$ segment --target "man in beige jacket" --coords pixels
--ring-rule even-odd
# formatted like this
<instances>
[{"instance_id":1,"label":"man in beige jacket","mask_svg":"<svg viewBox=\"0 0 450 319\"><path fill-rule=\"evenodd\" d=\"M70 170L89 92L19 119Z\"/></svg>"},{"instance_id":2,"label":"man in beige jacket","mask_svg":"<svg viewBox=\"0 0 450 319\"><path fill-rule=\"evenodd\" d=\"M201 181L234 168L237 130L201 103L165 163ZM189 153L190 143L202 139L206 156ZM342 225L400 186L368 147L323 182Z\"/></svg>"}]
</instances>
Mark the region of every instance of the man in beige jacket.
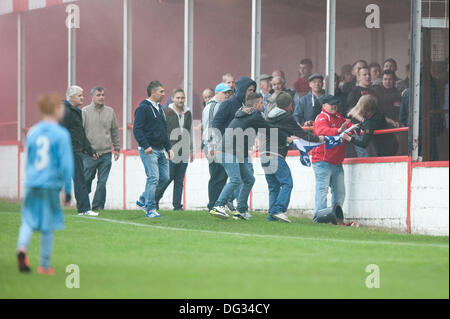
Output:
<instances>
[{"instance_id":1,"label":"man in beige jacket","mask_svg":"<svg viewBox=\"0 0 450 319\"><path fill-rule=\"evenodd\" d=\"M111 167L112 150L114 153L114 158L117 162L120 152L120 143L117 122L115 112L111 107L104 105L105 97L105 90L101 87L94 87L91 91L92 100L91 104L82 109L83 126L87 137L92 147L99 156L97 160L87 156L84 157L84 173L88 192L90 193L93 179L97 173L97 186L92 204L92 210L96 211L104 209L106 198L106 184Z\"/></svg>"}]
</instances>

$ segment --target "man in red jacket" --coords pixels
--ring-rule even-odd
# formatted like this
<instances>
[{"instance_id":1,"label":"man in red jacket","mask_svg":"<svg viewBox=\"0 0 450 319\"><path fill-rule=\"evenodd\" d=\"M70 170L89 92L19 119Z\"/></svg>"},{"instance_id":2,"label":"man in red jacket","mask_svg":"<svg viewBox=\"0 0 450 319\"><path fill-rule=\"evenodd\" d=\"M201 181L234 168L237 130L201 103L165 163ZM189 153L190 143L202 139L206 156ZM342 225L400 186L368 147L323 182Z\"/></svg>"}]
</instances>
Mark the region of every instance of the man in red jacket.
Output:
<instances>
[{"instance_id":1,"label":"man in red jacket","mask_svg":"<svg viewBox=\"0 0 450 319\"><path fill-rule=\"evenodd\" d=\"M342 144L331 149L326 149L325 144L319 146L312 150L312 160L316 183L315 190L315 206L313 222L317 222L317 212L327 207L327 199L328 187L331 187L332 201L332 207L336 204L342 205L345 198L345 194L344 173L342 165L345 154L345 141L342 141ZM331 95L324 95L320 100L322 107L322 112L316 118L313 127L313 134L319 136L336 136L343 132L349 124L349 120L347 120L337 112L339 100Z\"/></svg>"}]
</instances>

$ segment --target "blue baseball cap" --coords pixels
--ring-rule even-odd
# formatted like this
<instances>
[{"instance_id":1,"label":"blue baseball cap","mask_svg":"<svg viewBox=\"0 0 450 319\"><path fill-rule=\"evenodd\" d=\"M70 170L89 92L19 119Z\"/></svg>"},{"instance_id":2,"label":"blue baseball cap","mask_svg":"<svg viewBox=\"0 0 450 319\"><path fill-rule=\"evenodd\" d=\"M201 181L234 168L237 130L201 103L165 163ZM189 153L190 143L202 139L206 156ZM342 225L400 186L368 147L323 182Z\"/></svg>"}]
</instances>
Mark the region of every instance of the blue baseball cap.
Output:
<instances>
[{"instance_id":1,"label":"blue baseball cap","mask_svg":"<svg viewBox=\"0 0 450 319\"><path fill-rule=\"evenodd\" d=\"M232 91L232 87L231 89L227 84L223 83L221 83L217 85L215 89L215 93L222 92Z\"/></svg>"}]
</instances>

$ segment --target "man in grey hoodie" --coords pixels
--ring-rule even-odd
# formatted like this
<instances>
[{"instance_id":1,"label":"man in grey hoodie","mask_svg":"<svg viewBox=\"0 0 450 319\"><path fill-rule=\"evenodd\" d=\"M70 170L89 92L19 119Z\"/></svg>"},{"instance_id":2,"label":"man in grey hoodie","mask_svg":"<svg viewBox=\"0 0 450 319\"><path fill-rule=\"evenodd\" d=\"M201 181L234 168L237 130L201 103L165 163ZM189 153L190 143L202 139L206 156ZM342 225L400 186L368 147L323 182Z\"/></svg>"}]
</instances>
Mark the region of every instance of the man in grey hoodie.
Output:
<instances>
[{"instance_id":1,"label":"man in grey hoodie","mask_svg":"<svg viewBox=\"0 0 450 319\"><path fill-rule=\"evenodd\" d=\"M266 136L265 144L264 148L266 152L261 155L261 164L264 171L269 191L269 212L268 220L274 221L279 220L286 222L290 222L286 214L290 199L293 183L291 172L289 167L285 159L288 151L289 147L285 140L285 136L293 136L312 142L324 142L323 136L317 136L303 130L297 123L293 115L293 100L290 94L285 92L280 92L276 98L276 106L267 115L267 122L278 129L278 143L274 145L270 143L270 137Z\"/></svg>"},{"instance_id":2,"label":"man in grey hoodie","mask_svg":"<svg viewBox=\"0 0 450 319\"><path fill-rule=\"evenodd\" d=\"M226 129L222 139L222 162L225 169L230 180L224 188L210 213L213 216L225 219L229 217L225 210L225 204L235 190L239 188L238 203L237 210L233 215L233 219L248 219L248 196L255 181L253 169L253 165L249 159L249 148L254 144L256 136L261 129L265 129L266 133L270 134L271 125L263 119L261 113L263 106L262 95L258 93L251 93L247 95L245 105L238 109L233 119ZM285 132L280 132L283 143L286 143L288 136Z\"/></svg>"}]
</instances>

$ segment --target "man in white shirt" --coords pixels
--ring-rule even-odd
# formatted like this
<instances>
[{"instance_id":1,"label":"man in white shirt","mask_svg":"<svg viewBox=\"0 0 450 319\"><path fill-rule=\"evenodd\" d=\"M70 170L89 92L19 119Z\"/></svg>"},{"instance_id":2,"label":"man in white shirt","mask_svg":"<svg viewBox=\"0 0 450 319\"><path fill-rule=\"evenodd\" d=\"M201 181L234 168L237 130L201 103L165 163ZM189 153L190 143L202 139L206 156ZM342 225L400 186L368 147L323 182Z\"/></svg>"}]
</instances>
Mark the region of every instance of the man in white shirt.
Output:
<instances>
[{"instance_id":1,"label":"man in white shirt","mask_svg":"<svg viewBox=\"0 0 450 319\"><path fill-rule=\"evenodd\" d=\"M226 83L219 83L215 89L215 95L206 105L202 114L202 126L203 130L202 137L202 149L209 161L209 167L210 179L208 183L208 194L209 200L208 205L208 211L212 209L217 199L226 183L228 177L223 166L219 163L215 162L214 157L215 149L221 145L215 145L221 141L220 131L211 129L211 124L213 119L219 109L220 103L231 97L233 91Z\"/></svg>"}]
</instances>

